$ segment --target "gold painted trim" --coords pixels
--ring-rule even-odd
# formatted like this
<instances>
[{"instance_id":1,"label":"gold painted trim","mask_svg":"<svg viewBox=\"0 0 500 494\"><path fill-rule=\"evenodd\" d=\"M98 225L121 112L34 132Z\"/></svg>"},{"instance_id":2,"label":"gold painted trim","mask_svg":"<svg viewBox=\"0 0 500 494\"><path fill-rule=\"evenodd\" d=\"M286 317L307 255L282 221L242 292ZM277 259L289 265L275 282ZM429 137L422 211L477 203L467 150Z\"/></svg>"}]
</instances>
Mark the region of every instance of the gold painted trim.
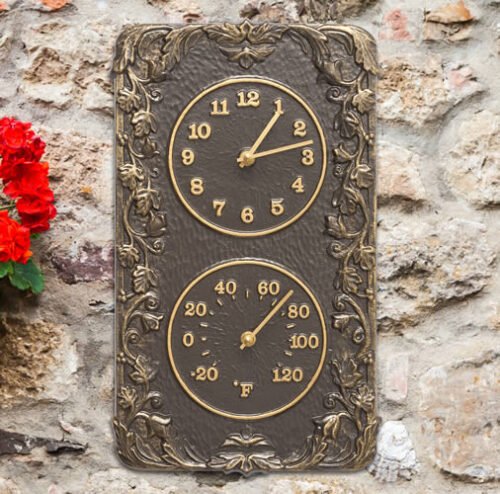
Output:
<instances>
[{"instance_id":1,"label":"gold painted trim","mask_svg":"<svg viewBox=\"0 0 500 494\"><path fill-rule=\"evenodd\" d=\"M167 347L170 363L173 371L179 383L187 394L197 403L206 409L212 412L225 417L240 420L258 420L270 417L281 413L289 409L301 400L309 392L316 382L323 369L325 359L328 345L326 326L322 309L316 297L308 286L299 278L294 274L283 267L276 264L260 260L243 260L227 261L217 265L205 271L192 280L182 292L175 304L170 317L167 334ZM193 393L189 387L182 378L177 368L172 350L172 338L173 324L179 308L183 300L193 287L202 280L213 273L226 268L239 265L256 265L272 269L288 277L302 288L312 301L319 316L323 339L322 350L318 366L305 389L295 397L292 401L281 407L271 411L260 414L252 414L248 415L234 414L217 408L207 403Z\"/></svg>"},{"instance_id":2,"label":"gold painted trim","mask_svg":"<svg viewBox=\"0 0 500 494\"><path fill-rule=\"evenodd\" d=\"M251 76L253 77L240 76L228 78L205 89L191 100L181 113L174 126L170 139L168 157L168 166L172 184L177 195L187 210L200 222L219 232L239 237L251 237L264 236L282 230L302 217L309 209L317 197L323 184L326 173L327 163L327 152L326 141L323 129L314 111L302 97L286 86L273 80L263 77ZM175 176L173 158L173 150L177 133L184 119L194 105L204 97L214 91L223 87L242 82L264 84L279 89L293 98L304 107L314 123L319 135L322 153L321 174L314 192L309 200L303 208L296 214L283 223L271 228L248 232L244 232L228 228L222 227L205 218L194 209L186 199L180 189Z\"/></svg>"}]
</instances>

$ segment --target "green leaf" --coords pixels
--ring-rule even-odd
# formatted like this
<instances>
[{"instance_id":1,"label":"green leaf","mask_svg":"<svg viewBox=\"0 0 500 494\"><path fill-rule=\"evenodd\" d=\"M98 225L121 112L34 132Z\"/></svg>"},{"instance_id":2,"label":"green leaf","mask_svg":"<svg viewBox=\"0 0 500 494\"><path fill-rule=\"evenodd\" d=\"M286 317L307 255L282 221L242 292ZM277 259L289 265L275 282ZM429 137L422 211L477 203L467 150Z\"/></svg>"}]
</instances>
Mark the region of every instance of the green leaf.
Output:
<instances>
[{"instance_id":1,"label":"green leaf","mask_svg":"<svg viewBox=\"0 0 500 494\"><path fill-rule=\"evenodd\" d=\"M3 278L12 271L12 262L10 261L8 262L6 262L0 263L0 279Z\"/></svg>"},{"instance_id":2,"label":"green leaf","mask_svg":"<svg viewBox=\"0 0 500 494\"><path fill-rule=\"evenodd\" d=\"M12 271L9 275L9 280L13 286L21 290L26 290L31 289L32 293L38 294L42 292L44 287L44 281L43 276L38 266L30 259L26 264L12 263Z\"/></svg>"}]
</instances>

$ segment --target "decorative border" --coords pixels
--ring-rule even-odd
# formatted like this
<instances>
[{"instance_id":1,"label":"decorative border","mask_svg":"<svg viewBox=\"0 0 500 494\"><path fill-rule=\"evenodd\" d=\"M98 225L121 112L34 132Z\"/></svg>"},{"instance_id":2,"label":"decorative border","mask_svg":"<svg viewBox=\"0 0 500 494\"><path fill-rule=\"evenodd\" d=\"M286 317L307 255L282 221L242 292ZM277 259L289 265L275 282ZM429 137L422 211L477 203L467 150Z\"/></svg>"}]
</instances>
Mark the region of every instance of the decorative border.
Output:
<instances>
[{"instance_id":1,"label":"decorative border","mask_svg":"<svg viewBox=\"0 0 500 494\"><path fill-rule=\"evenodd\" d=\"M165 470L205 470L248 473L256 471L297 470L317 467L362 468L373 457L377 425L374 391L375 275L375 217L374 172L370 165L374 162L374 107L373 78L377 73L375 42L368 33L356 27L264 24L256 25L246 21L240 24L192 25L178 28L152 25L132 26L119 37L114 68L116 76L116 159L121 186L117 186L117 382L117 402L114 426L119 456L130 467ZM332 327L337 341L344 340L329 362L333 390L324 397L325 414L312 419L312 433L306 440L302 451L287 458L280 458L267 438L260 434L241 432L230 434L211 458L205 459L190 447L175 428L171 417L155 412L162 404L165 396L153 387L159 365L142 352L140 342L147 333L159 331L164 317L160 312L159 276L149 261L164 252L164 236L167 226L157 186L158 170L146 163L160 153L155 138L158 126L152 107L163 98L156 84L166 80L188 51L203 37L212 41L229 61L248 69L270 56L285 35L298 43L314 64L320 78L329 84L325 98L338 108L334 122L336 142L341 142L334 150L332 212L326 216L326 234L331 238L327 253L339 262L339 276L334 282L335 296L332 302ZM343 77L342 60L334 59L334 47L345 51L360 71L352 78Z\"/></svg>"}]
</instances>

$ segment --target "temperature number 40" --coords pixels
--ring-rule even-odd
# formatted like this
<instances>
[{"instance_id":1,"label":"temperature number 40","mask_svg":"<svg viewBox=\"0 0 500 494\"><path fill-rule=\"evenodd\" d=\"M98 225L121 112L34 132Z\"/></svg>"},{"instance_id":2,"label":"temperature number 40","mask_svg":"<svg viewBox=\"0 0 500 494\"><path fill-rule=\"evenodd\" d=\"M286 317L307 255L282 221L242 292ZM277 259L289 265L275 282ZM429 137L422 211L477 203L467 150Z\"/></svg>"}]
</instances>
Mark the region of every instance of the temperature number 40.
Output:
<instances>
[{"instance_id":1,"label":"temperature number 40","mask_svg":"<svg viewBox=\"0 0 500 494\"><path fill-rule=\"evenodd\" d=\"M235 294L237 289L237 285L236 281L232 280L221 280L215 285L214 290L217 294L222 295L228 294L229 295L233 295Z\"/></svg>"}]
</instances>

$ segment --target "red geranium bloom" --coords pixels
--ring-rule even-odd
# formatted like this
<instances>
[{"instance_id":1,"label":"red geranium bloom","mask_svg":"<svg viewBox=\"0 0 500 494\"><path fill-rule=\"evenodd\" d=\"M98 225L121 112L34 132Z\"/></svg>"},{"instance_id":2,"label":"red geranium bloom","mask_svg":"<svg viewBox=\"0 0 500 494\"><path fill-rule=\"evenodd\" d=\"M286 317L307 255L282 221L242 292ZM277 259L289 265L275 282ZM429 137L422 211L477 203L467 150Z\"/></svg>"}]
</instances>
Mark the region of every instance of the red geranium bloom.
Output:
<instances>
[{"instance_id":1,"label":"red geranium bloom","mask_svg":"<svg viewBox=\"0 0 500 494\"><path fill-rule=\"evenodd\" d=\"M17 201L16 206L23 225L29 228L32 233L40 233L49 229L49 221L55 217L58 212L51 202L45 201L36 196L23 196Z\"/></svg>"},{"instance_id":2,"label":"red geranium bloom","mask_svg":"<svg viewBox=\"0 0 500 494\"><path fill-rule=\"evenodd\" d=\"M31 129L31 124L22 122L9 118L2 118L0 121L0 155L3 161L0 167L0 177L6 180L10 179L9 173L16 164L28 161L39 161L44 153L45 147L45 143Z\"/></svg>"},{"instance_id":3,"label":"red geranium bloom","mask_svg":"<svg viewBox=\"0 0 500 494\"><path fill-rule=\"evenodd\" d=\"M4 193L14 199L19 197L28 196L35 196L47 202L54 202L54 196L49 187L48 172L48 163L27 162L19 164L16 168L15 172L4 188Z\"/></svg>"},{"instance_id":4,"label":"red geranium bloom","mask_svg":"<svg viewBox=\"0 0 500 494\"><path fill-rule=\"evenodd\" d=\"M30 230L9 217L7 211L0 211L0 262L5 262L12 261L24 264L28 261L32 254L30 250Z\"/></svg>"}]
</instances>

